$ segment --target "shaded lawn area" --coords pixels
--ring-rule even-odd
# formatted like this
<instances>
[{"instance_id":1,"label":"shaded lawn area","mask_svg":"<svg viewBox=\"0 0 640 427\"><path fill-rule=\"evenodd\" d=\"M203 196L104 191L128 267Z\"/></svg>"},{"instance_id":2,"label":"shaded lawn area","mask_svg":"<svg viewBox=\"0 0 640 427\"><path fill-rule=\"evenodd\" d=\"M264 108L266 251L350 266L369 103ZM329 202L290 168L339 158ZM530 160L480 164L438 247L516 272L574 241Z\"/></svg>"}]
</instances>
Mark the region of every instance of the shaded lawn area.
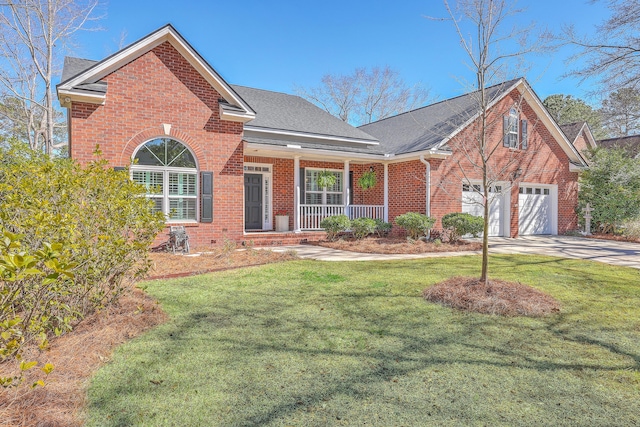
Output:
<instances>
[{"instance_id":1,"label":"shaded lawn area","mask_svg":"<svg viewBox=\"0 0 640 427\"><path fill-rule=\"evenodd\" d=\"M491 256L492 277L526 283L551 294L563 304L560 314L545 318L508 318L460 312L424 301L420 295L424 287L455 275L479 275L480 257L437 258L399 262L364 262L332 263L297 261L168 281L146 282L147 291L158 298L172 320L117 349L113 361L94 375L89 391L88 426L263 426L373 425L377 426L472 425L639 425L640 405L640 271L590 262L535 256Z\"/></svg>"}]
</instances>

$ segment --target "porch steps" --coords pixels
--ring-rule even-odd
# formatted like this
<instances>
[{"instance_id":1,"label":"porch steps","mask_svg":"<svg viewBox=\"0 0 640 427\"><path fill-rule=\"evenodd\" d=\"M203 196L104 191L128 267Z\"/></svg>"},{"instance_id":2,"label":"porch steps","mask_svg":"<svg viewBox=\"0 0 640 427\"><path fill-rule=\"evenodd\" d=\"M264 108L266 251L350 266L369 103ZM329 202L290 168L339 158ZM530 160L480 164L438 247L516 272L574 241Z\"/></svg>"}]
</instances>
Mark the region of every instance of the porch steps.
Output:
<instances>
[{"instance_id":1,"label":"porch steps","mask_svg":"<svg viewBox=\"0 0 640 427\"><path fill-rule=\"evenodd\" d=\"M326 238L326 233L323 231L308 231L299 233L289 232L250 232L245 234L242 243L244 245L258 247L292 245L303 244L312 241L322 240Z\"/></svg>"}]
</instances>

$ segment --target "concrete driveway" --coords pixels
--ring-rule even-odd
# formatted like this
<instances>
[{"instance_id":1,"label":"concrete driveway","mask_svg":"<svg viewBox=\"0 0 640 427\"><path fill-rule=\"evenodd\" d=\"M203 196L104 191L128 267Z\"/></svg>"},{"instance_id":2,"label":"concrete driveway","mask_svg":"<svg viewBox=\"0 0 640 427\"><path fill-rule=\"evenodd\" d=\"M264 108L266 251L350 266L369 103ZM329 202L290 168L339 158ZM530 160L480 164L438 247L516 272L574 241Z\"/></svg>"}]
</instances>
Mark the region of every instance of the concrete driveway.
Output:
<instances>
[{"instance_id":1,"label":"concrete driveway","mask_svg":"<svg viewBox=\"0 0 640 427\"><path fill-rule=\"evenodd\" d=\"M490 253L515 254L536 254L597 261L610 264L631 267L640 269L640 244L603 240L561 236L525 236L517 239L492 237L490 241ZM296 245L273 248L271 249L277 251L295 250L300 257L325 261L366 261L411 259L433 257L460 256L480 253L478 252L456 252L398 255L366 254L342 251L311 245Z\"/></svg>"},{"instance_id":2,"label":"concrete driveway","mask_svg":"<svg viewBox=\"0 0 640 427\"><path fill-rule=\"evenodd\" d=\"M496 253L511 254L515 253L524 254L536 254L597 261L610 264L631 267L640 269L640 244L607 240L562 236L526 236L515 239L507 238L490 238L490 253Z\"/></svg>"}]
</instances>

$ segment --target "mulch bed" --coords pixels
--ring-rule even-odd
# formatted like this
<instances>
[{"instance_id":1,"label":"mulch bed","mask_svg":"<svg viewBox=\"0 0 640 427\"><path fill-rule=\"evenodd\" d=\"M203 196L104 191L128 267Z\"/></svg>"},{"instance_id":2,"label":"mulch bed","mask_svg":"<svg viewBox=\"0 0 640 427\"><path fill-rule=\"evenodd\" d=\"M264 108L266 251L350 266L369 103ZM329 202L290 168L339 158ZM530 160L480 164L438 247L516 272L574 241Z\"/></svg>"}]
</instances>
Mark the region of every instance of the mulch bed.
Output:
<instances>
[{"instance_id":1,"label":"mulch bed","mask_svg":"<svg viewBox=\"0 0 640 427\"><path fill-rule=\"evenodd\" d=\"M460 277L455 277L434 285L424 290L423 295L426 300L439 303L446 306L462 310L490 314L510 316L524 316L537 317L549 315L560 311L560 304L551 296L524 284L497 280L490 280L488 285L476 278Z\"/></svg>"},{"instance_id":2,"label":"mulch bed","mask_svg":"<svg viewBox=\"0 0 640 427\"><path fill-rule=\"evenodd\" d=\"M38 366L42 366L46 363L52 363L55 368L47 378L45 387L30 388L29 385L43 376L39 369L35 368L28 372L23 386L18 389L0 389L0 425L15 426L58 426L70 427L83 425L82 418L82 411L85 404L85 392L86 382L91 375L95 371L109 359L113 348L139 335L146 330L166 321L167 316L158 306L156 301L139 289L133 289L121 298L118 303L104 310L89 316L79 323L72 332L51 340L50 350L42 352L34 346L25 350L24 360L36 360L40 362ZM0 373L5 374L9 373L10 366L0 363Z\"/></svg>"},{"instance_id":3,"label":"mulch bed","mask_svg":"<svg viewBox=\"0 0 640 427\"><path fill-rule=\"evenodd\" d=\"M434 252L477 251L482 250L482 244L478 242L461 241L456 243L435 243L430 241L414 240L409 241L405 238L379 238L369 237L361 240L349 239L342 239L335 241L321 241L313 243L322 246L340 250L364 253L387 254L414 254Z\"/></svg>"}]
</instances>

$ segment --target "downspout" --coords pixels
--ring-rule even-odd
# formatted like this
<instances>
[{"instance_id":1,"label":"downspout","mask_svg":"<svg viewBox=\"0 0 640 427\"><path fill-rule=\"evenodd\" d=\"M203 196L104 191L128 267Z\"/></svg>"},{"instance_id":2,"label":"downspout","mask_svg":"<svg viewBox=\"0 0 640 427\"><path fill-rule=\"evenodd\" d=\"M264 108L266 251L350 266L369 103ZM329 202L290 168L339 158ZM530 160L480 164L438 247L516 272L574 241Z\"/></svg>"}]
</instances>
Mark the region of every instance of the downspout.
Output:
<instances>
[{"instance_id":1,"label":"downspout","mask_svg":"<svg viewBox=\"0 0 640 427\"><path fill-rule=\"evenodd\" d=\"M420 155L420 161L426 165L426 170L425 174L426 180L426 216L430 216L430 208L431 204L430 201L431 195L430 197L431 185L431 167L429 162L425 160L424 155Z\"/></svg>"}]
</instances>

